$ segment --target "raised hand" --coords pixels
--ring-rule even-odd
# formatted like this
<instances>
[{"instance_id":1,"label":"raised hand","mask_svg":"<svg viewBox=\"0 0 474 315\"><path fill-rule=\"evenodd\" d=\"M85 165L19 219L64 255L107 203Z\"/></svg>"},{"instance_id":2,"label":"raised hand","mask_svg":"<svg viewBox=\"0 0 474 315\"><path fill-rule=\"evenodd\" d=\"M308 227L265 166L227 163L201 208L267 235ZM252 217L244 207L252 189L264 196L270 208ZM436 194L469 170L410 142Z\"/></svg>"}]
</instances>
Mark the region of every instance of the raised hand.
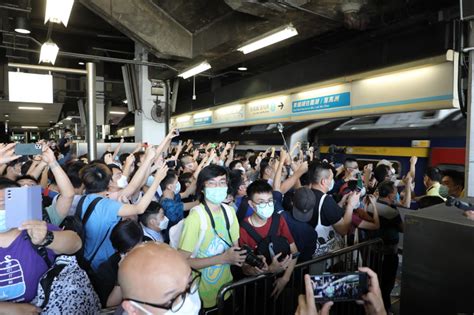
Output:
<instances>
[{"instance_id":1,"label":"raised hand","mask_svg":"<svg viewBox=\"0 0 474 315\"><path fill-rule=\"evenodd\" d=\"M16 144L17 143L11 143L9 144L1 144L0 147L0 164L5 164L17 159L21 157L20 155L16 155L15 156L14 151Z\"/></svg>"}]
</instances>

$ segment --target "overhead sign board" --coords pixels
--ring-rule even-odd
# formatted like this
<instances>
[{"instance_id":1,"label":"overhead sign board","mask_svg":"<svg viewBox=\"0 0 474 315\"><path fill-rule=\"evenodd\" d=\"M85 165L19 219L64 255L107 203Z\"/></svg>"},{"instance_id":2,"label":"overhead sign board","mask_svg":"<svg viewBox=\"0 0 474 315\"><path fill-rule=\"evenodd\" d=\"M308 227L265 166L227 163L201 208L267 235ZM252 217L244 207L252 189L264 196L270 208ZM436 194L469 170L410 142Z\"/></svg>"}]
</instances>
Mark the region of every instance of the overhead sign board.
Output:
<instances>
[{"instance_id":1,"label":"overhead sign board","mask_svg":"<svg viewBox=\"0 0 474 315\"><path fill-rule=\"evenodd\" d=\"M308 99L298 100L292 102L292 112L295 113L304 112L308 112L326 109L339 107L350 106L350 92L336 94L323 96Z\"/></svg>"},{"instance_id":2,"label":"overhead sign board","mask_svg":"<svg viewBox=\"0 0 474 315\"><path fill-rule=\"evenodd\" d=\"M20 72L8 72L9 101L12 102L43 103L53 103L53 79L52 75L35 74Z\"/></svg>"}]
</instances>

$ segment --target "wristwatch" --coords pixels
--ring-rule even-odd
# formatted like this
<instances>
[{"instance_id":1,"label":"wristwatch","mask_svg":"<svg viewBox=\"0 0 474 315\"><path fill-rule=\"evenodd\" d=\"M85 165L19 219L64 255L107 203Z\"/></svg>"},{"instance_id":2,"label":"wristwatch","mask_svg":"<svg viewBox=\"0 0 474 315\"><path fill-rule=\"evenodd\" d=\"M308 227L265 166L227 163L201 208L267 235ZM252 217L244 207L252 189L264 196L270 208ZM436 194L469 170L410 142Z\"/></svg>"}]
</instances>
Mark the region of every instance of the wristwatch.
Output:
<instances>
[{"instance_id":1,"label":"wristwatch","mask_svg":"<svg viewBox=\"0 0 474 315\"><path fill-rule=\"evenodd\" d=\"M53 232L48 230L45 237L43 243L39 246L44 247L46 247L50 245L53 241L54 240L54 236Z\"/></svg>"}]
</instances>

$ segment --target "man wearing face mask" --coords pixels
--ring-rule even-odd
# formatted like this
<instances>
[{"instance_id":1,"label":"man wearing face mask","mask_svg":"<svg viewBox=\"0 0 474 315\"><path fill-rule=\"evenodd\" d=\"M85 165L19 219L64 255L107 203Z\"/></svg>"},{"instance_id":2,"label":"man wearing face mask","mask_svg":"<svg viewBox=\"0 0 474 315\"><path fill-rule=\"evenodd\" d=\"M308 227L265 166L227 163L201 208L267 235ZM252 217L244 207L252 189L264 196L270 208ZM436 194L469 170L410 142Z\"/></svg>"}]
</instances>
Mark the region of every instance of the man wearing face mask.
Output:
<instances>
[{"instance_id":1,"label":"man wearing face mask","mask_svg":"<svg viewBox=\"0 0 474 315\"><path fill-rule=\"evenodd\" d=\"M118 281L123 294L122 306L128 315L159 315L164 314L169 315L173 314L182 315L198 315L201 308L201 302L199 298L198 289L200 282L201 274L192 270L184 257L166 244L151 242L147 242L132 249L125 257L119 267Z\"/></svg>"},{"instance_id":2,"label":"man wearing face mask","mask_svg":"<svg viewBox=\"0 0 474 315\"><path fill-rule=\"evenodd\" d=\"M168 229L169 219L166 217L163 209L159 203L152 201L143 214L139 216L139 220L141 224L144 234L143 241L150 241L165 242L162 233Z\"/></svg>"},{"instance_id":3,"label":"man wearing face mask","mask_svg":"<svg viewBox=\"0 0 474 315\"><path fill-rule=\"evenodd\" d=\"M398 254L399 233L403 233L403 223L398 209L397 208L395 199L396 199L397 190L393 181L384 181L378 185L378 189L379 197L376 204L379 214L380 228L376 233L375 237L380 237L384 242L382 250L383 258L382 257L381 286L382 296L387 313L389 313L391 304L390 298L390 294L394 286L399 261ZM410 186L411 182L408 182L406 186Z\"/></svg>"},{"instance_id":4,"label":"man wearing face mask","mask_svg":"<svg viewBox=\"0 0 474 315\"><path fill-rule=\"evenodd\" d=\"M227 172L225 168L215 165L209 165L200 172L197 181L197 192L201 203L190 211L189 216L185 219L180 241L178 246L179 250L188 261L191 267L202 272L202 278L199 288L199 294L206 309L211 309L216 306L218 292L221 286L233 280L229 265L241 266L246 256L246 251L240 249L238 245L239 233L239 225L234 209L222 203L227 197L228 186L227 181ZM225 297L229 301L230 294Z\"/></svg>"},{"instance_id":5,"label":"man wearing face mask","mask_svg":"<svg viewBox=\"0 0 474 315\"><path fill-rule=\"evenodd\" d=\"M332 197L326 194L334 188L334 174L331 166L327 163L314 163L309 167L308 176L316 201L312 217L309 222L316 230L318 234L318 241L316 245L316 249L315 256L319 256L344 247L344 241L342 236L346 235L350 230L352 222L352 213L359 203L360 192L352 192L348 194L337 204Z\"/></svg>"},{"instance_id":6,"label":"man wearing face mask","mask_svg":"<svg viewBox=\"0 0 474 315\"><path fill-rule=\"evenodd\" d=\"M239 242L240 246L246 245L253 249L257 249L258 241L251 236L253 230L264 240L270 233L273 220L279 220L278 228L275 236L281 236L286 238L290 247L290 251L286 257L280 252L273 256L268 266L264 258L264 268L252 267L245 263L242 268L245 274L252 275L258 275L266 272L279 273L284 271L284 275L276 280L272 294L277 298L288 282L290 278L297 260L292 258L291 254L295 254L298 251L290 231L284 217L274 212L274 207L272 191L272 187L264 180L257 180L248 186L247 193L249 199L249 203L255 212L249 217L245 218L240 228L240 237Z\"/></svg>"},{"instance_id":7,"label":"man wearing face mask","mask_svg":"<svg viewBox=\"0 0 474 315\"><path fill-rule=\"evenodd\" d=\"M181 186L177 174L173 171L169 171L167 175L161 183L160 186L162 191L162 195L160 199L160 203L163 208L165 215L169 220L169 227L174 225L184 218L184 212L189 210L193 207L198 205L200 201L195 201L186 203L182 203L180 194Z\"/></svg>"}]
</instances>

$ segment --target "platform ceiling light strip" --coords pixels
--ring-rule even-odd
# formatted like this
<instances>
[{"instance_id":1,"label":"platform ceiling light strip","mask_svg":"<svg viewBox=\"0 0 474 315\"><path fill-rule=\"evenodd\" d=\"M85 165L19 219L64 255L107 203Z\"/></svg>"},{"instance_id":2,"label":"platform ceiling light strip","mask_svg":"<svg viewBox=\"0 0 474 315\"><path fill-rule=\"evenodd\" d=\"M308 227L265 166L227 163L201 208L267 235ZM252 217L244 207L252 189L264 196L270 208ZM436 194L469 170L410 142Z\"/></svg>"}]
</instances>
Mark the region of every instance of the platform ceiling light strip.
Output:
<instances>
[{"instance_id":1,"label":"platform ceiling light strip","mask_svg":"<svg viewBox=\"0 0 474 315\"><path fill-rule=\"evenodd\" d=\"M38 127L36 126L21 126L22 129L38 129Z\"/></svg>"},{"instance_id":2,"label":"platform ceiling light strip","mask_svg":"<svg viewBox=\"0 0 474 315\"><path fill-rule=\"evenodd\" d=\"M237 105L232 105L220 108L216 110L217 113L221 115L229 114L233 114L238 113L242 110L243 105L241 104Z\"/></svg>"},{"instance_id":3,"label":"platform ceiling light strip","mask_svg":"<svg viewBox=\"0 0 474 315\"><path fill-rule=\"evenodd\" d=\"M176 118L176 122L181 123L188 122L191 118L191 116L189 115L185 115L187 116L183 116Z\"/></svg>"},{"instance_id":4,"label":"platform ceiling light strip","mask_svg":"<svg viewBox=\"0 0 474 315\"><path fill-rule=\"evenodd\" d=\"M178 75L178 76L183 78L184 79L194 76L207 70L211 68L211 65L207 62L202 62L202 63L198 65L188 69Z\"/></svg>"},{"instance_id":5,"label":"platform ceiling light strip","mask_svg":"<svg viewBox=\"0 0 474 315\"><path fill-rule=\"evenodd\" d=\"M110 114L117 115L125 115L126 113L125 112L117 111L109 111Z\"/></svg>"},{"instance_id":6,"label":"platform ceiling light strip","mask_svg":"<svg viewBox=\"0 0 474 315\"><path fill-rule=\"evenodd\" d=\"M45 24L49 21L55 23L59 23L57 24L63 23L66 28L67 26L70 15L74 2L74 0L47 0L45 16L44 24Z\"/></svg>"},{"instance_id":7,"label":"platform ceiling light strip","mask_svg":"<svg viewBox=\"0 0 474 315\"><path fill-rule=\"evenodd\" d=\"M212 116L212 111L204 111L206 112L197 113L193 115L193 118L197 119L202 118L204 118Z\"/></svg>"},{"instance_id":8,"label":"platform ceiling light strip","mask_svg":"<svg viewBox=\"0 0 474 315\"><path fill-rule=\"evenodd\" d=\"M23 110L43 110L43 107L33 107L23 106L19 106L18 109Z\"/></svg>"},{"instance_id":9,"label":"platform ceiling light strip","mask_svg":"<svg viewBox=\"0 0 474 315\"><path fill-rule=\"evenodd\" d=\"M53 42L49 40L43 44L41 48L40 55L39 63L50 63L54 65L57 56L59 51L59 47Z\"/></svg>"},{"instance_id":10,"label":"platform ceiling light strip","mask_svg":"<svg viewBox=\"0 0 474 315\"><path fill-rule=\"evenodd\" d=\"M243 52L241 53L247 54L260 49L295 36L299 34L293 26L288 26L283 29L276 31L264 36L263 38L257 39L237 49L237 50Z\"/></svg>"}]
</instances>

